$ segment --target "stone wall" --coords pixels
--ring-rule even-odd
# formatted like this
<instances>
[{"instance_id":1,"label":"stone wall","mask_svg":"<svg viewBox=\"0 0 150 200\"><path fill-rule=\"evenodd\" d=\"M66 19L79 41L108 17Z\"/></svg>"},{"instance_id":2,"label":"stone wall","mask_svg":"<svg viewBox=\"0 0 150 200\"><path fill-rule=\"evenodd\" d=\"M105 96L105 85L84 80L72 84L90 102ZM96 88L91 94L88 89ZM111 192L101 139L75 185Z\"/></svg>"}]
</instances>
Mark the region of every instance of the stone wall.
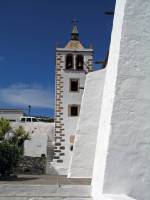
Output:
<instances>
[{"instance_id":1,"label":"stone wall","mask_svg":"<svg viewBox=\"0 0 150 200\"><path fill-rule=\"evenodd\" d=\"M42 156L44 157L36 157L24 156L22 157L21 157L18 163L18 165L16 169L16 172L20 174L45 174L46 162L46 157Z\"/></svg>"}]
</instances>

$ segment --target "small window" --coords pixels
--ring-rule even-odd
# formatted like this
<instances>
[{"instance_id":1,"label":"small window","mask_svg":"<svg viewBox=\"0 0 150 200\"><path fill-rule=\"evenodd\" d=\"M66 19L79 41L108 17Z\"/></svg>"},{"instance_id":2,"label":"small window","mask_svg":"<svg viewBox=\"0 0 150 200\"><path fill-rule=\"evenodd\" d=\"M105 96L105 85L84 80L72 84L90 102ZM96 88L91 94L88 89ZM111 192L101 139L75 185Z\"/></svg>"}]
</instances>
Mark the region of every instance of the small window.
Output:
<instances>
[{"instance_id":1,"label":"small window","mask_svg":"<svg viewBox=\"0 0 150 200\"><path fill-rule=\"evenodd\" d=\"M83 70L84 60L82 55L77 55L76 58L76 69L79 70Z\"/></svg>"},{"instance_id":2,"label":"small window","mask_svg":"<svg viewBox=\"0 0 150 200\"><path fill-rule=\"evenodd\" d=\"M70 91L73 92L78 92L79 90L79 79L70 79Z\"/></svg>"},{"instance_id":3,"label":"small window","mask_svg":"<svg viewBox=\"0 0 150 200\"><path fill-rule=\"evenodd\" d=\"M73 55L72 54L68 54L66 57L66 69L73 69Z\"/></svg>"},{"instance_id":4,"label":"small window","mask_svg":"<svg viewBox=\"0 0 150 200\"><path fill-rule=\"evenodd\" d=\"M80 107L79 105L69 105L69 111L68 109L69 113L69 116L73 116L74 117L79 115L79 111Z\"/></svg>"},{"instance_id":5,"label":"small window","mask_svg":"<svg viewBox=\"0 0 150 200\"><path fill-rule=\"evenodd\" d=\"M31 122L31 118L27 118L27 122Z\"/></svg>"},{"instance_id":6,"label":"small window","mask_svg":"<svg viewBox=\"0 0 150 200\"><path fill-rule=\"evenodd\" d=\"M25 118L21 118L21 122L25 122Z\"/></svg>"}]
</instances>

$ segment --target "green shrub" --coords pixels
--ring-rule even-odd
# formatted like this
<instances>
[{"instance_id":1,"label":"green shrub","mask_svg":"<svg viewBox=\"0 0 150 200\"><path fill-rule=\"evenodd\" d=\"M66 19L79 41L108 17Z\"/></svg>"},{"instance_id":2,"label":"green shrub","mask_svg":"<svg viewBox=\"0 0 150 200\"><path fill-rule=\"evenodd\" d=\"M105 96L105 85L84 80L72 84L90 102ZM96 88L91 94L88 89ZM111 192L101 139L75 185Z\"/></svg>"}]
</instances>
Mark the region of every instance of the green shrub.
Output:
<instances>
[{"instance_id":1,"label":"green shrub","mask_svg":"<svg viewBox=\"0 0 150 200\"><path fill-rule=\"evenodd\" d=\"M14 169L16 166L20 156L20 151L18 147L14 145L13 145L6 141L2 141L1 143L0 141L0 173L2 176L9 175L13 173Z\"/></svg>"},{"instance_id":2,"label":"green shrub","mask_svg":"<svg viewBox=\"0 0 150 200\"><path fill-rule=\"evenodd\" d=\"M0 118L0 175L2 176L9 175L13 173L14 169L17 165L19 159L22 154L23 156L23 148L25 140L30 140L30 136L28 132L26 132L24 128L21 126L14 130L12 128L9 121L3 118Z\"/></svg>"}]
</instances>

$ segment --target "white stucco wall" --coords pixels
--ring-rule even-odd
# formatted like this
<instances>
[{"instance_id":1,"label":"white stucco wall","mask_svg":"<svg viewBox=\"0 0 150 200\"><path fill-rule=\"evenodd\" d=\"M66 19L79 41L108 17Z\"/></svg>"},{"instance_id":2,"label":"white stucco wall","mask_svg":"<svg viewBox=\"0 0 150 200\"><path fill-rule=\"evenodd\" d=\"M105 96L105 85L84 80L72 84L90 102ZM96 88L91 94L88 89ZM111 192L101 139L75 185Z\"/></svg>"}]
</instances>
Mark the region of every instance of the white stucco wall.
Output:
<instances>
[{"instance_id":1,"label":"white stucco wall","mask_svg":"<svg viewBox=\"0 0 150 200\"><path fill-rule=\"evenodd\" d=\"M133 1L127 0L117 0L112 36L111 41L110 52L107 69L103 96L98 138L97 143L93 177L92 186L92 193L94 200L99 200L102 193L113 194L125 194L134 198L137 200L150 200L150 175L149 171L150 161L149 157L150 147L150 108L150 94L149 90L150 86L150 25L150 2L146 0L137 0Z\"/></svg>"},{"instance_id":2,"label":"white stucco wall","mask_svg":"<svg viewBox=\"0 0 150 200\"><path fill-rule=\"evenodd\" d=\"M28 133L29 131L31 138L31 140L27 141L25 141L24 148L24 155L26 156L37 157L41 157L41 154L43 154L47 155L47 147L48 135L50 139L54 141L54 123L36 122L28 122L24 123L18 122L14 123L13 121L12 125L15 129L16 128L19 126L23 126Z\"/></svg>"},{"instance_id":3,"label":"white stucco wall","mask_svg":"<svg viewBox=\"0 0 150 200\"><path fill-rule=\"evenodd\" d=\"M16 111L6 112L7 111L3 112L1 110L0 114L0 118L4 118L11 121L20 121L20 119L23 115L23 112L14 112Z\"/></svg>"},{"instance_id":4,"label":"white stucco wall","mask_svg":"<svg viewBox=\"0 0 150 200\"><path fill-rule=\"evenodd\" d=\"M81 109L80 113L80 117L77 126L75 138L75 143L72 158L70 163L70 167L68 175L68 177L73 178L90 178L92 177L92 173L94 160L96 141L97 138L99 117L100 113L101 101L103 89L105 74L105 69L101 70L89 73L86 77L85 87L84 92L82 99Z\"/></svg>"}]
</instances>

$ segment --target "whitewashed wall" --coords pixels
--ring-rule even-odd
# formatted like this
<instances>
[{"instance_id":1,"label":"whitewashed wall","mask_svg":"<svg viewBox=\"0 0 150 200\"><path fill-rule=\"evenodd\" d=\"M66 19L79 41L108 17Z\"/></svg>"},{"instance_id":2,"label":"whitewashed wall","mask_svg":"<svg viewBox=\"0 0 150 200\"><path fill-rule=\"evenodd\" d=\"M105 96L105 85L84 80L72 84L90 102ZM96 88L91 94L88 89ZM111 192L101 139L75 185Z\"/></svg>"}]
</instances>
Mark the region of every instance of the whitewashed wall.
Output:
<instances>
[{"instance_id":1,"label":"whitewashed wall","mask_svg":"<svg viewBox=\"0 0 150 200\"><path fill-rule=\"evenodd\" d=\"M117 0L113 29L110 48L110 53L106 75L102 105L101 115L99 125L99 131L97 143L95 160L92 186L93 188L92 192L94 200L99 200L102 194L117 194L115 195L125 194L132 197L137 200L150 200L150 175L149 171L150 167L150 119L150 94L149 90L150 86L150 14L150 2L146 0L137 0L133 1L129 0Z\"/></svg>"},{"instance_id":2,"label":"whitewashed wall","mask_svg":"<svg viewBox=\"0 0 150 200\"><path fill-rule=\"evenodd\" d=\"M17 112L13 111L9 112L10 111L6 112L8 111L2 112L1 110L0 114L0 118L4 118L11 121L20 121L20 119L23 115L23 112Z\"/></svg>"},{"instance_id":3,"label":"whitewashed wall","mask_svg":"<svg viewBox=\"0 0 150 200\"><path fill-rule=\"evenodd\" d=\"M85 87L81 106L80 116L77 127L75 138L75 143L72 158L70 163L70 167L68 175L68 177L73 178L90 178L92 177L92 173L94 160L96 141L97 138L99 117L100 113L101 101L103 89L105 74L105 69L101 70L89 73L86 77Z\"/></svg>"},{"instance_id":4,"label":"whitewashed wall","mask_svg":"<svg viewBox=\"0 0 150 200\"><path fill-rule=\"evenodd\" d=\"M26 141L24 145L24 155L26 156L37 157L41 157L41 154L43 154L47 155L47 147L48 135L54 142L54 123L35 122L28 122L24 123L18 122L13 122L12 125L15 128L19 127L17 126L22 126L24 127L26 131L30 133L31 139L30 141Z\"/></svg>"}]
</instances>

